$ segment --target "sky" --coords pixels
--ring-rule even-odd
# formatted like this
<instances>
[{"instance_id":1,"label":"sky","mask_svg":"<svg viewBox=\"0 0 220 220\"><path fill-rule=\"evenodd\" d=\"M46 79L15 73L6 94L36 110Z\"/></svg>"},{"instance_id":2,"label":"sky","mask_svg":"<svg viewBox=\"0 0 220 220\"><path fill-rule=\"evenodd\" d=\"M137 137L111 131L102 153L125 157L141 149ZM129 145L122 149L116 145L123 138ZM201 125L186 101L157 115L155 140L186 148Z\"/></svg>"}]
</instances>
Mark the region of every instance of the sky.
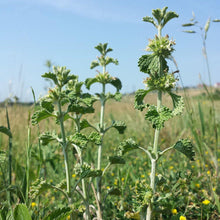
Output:
<instances>
[{"instance_id":1,"label":"sky","mask_svg":"<svg viewBox=\"0 0 220 220\"><path fill-rule=\"evenodd\" d=\"M83 81L87 78L95 76L96 70L90 70L90 64L100 54L93 48L100 43L106 43L114 50L108 55L119 60L119 66L109 65L107 69L111 75L120 78L123 86L121 93L129 93L145 87L142 80L148 76L140 71L137 64L139 58L146 53L145 49L148 43L148 39L153 39L157 31L153 25L142 21L143 16L151 16L152 9L161 8L168 6L168 10L174 11L179 14L179 18L171 20L164 29L162 35L167 34L176 41L175 51L173 55L178 65L184 86L195 86L203 82L208 83L208 75L204 57L202 53L202 40L198 29L196 34L187 34L183 32L182 23L188 23L194 13L199 25L204 26L209 17L213 19L220 19L220 0L181 0L111 0L0 0L0 25L1 29L0 42L0 102L15 95L22 101L33 101L31 86L34 90L37 98L45 94L49 84L40 76L49 70L45 65L46 60L50 60L54 65L65 66L74 74L79 76L79 80ZM220 82L220 45L219 41L220 31L220 23L212 22L208 33L206 43L212 83ZM93 87L91 92L97 92L98 87ZM175 66L171 64L171 70L176 71ZM109 87L110 92L115 90Z\"/></svg>"}]
</instances>

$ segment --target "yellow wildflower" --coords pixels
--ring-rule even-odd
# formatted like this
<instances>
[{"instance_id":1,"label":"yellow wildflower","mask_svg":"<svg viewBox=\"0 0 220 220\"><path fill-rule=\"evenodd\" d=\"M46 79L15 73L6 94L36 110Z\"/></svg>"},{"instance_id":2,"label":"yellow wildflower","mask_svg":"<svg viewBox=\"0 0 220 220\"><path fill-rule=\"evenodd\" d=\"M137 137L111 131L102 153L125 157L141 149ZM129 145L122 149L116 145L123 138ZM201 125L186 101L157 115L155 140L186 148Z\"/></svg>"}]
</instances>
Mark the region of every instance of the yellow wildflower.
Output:
<instances>
[{"instance_id":1,"label":"yellow wildflower","mask_svg":"<svg viewBox=\"0 0 220 220\"><path fill-rule=\"evenodd\" d=\"M111 173L111 176L114 176L114 173Z\"/></svg>"},{"instance_id":2,"label":"yellow wildflower","mask_svg":"<svg viewBox=\"0 0 220 220\"><path fill-rule=\"evenodd\" d=\"M209 171L207 171L207 173L209 176L211 172Z\"/></svg>"},{"instance_id":3,"label":"yellow wildflower","mask_svg":"<svg viewBox=\"0 0 220 220\"><path fill-rule=\"evenodd\" d=\"M173 215L177 214L177 209L173 209L171 210L172 214L175 214Z\"/></svg>"},{"instance_id":4,"label":"yellow wildflower","mask_svg":"<svg viewBox=\"0 0 220 220\"><path fill-rule=\"evenodd\" d=\"M200 184L198 183L194 185L199 188L200 186Z\"/></svg>"},{"instance_id":5,"label":"yellow wildflower","mask_svg":"<svg viewBox=\"0 0 220 220\"><path fill-rule=\"evenodd\" d=\"M72 174L72 177L75 178L76 176L76 174Z\"/></svg>"},{"instance_id":6,"label":"yellow wildflower","mask_svg":"<svg viewBox=\"0 0 220 220\"><path fill-rule=\"evenodd\" d=\"M210 201L206 199L207 200L205 200L201 202L205 205L207 205L211 202Z\"/></svg>"},{"instance_id":7,"label":"yellow wildflower","mask_svg":"<svg viewBox=\"0 0 220 220\"><path fill-rule=\"evenodd\" d=\"M141 178L145 178L145 175L141 175Z\"/></svg>"},{"instance_id":8,"label":"yellow wildflower","mask_svg":"<svg viewBox=\"0 0 220 220\"><path fill-rule=\"evenodd\" d=\"M169 169L171 170L175 167L172 166L170 166Z\"/></svg>"},{"instance_id":9,"label":"yellow wildflower","mask_svg":"<svg viewBox=\"0 0 220 220\"><path fill-rule=\"evenodd\" d=\"M123 176L121 179L122 183L125 179Z\"/></svg>"},{"instance_id":10,"label":"yellow wildflower","mask_svg":"<svg viewBox=\"0 0 220 220\"><path fill-rule=\"evenodd\" d=\"M35 202L32 202L31 205L32 209L33 208L37 205Z\"/></svg>"},{"instance_id":11,"label":"yellow wildflower","mask_svg":"<svg viewBox=\"0 0 220 220\"><path fill-rule=\"evenodd\" d=\"M182 216L180 216L179 220L186 220L186 217Z\"/></svg>"}]
</instances>

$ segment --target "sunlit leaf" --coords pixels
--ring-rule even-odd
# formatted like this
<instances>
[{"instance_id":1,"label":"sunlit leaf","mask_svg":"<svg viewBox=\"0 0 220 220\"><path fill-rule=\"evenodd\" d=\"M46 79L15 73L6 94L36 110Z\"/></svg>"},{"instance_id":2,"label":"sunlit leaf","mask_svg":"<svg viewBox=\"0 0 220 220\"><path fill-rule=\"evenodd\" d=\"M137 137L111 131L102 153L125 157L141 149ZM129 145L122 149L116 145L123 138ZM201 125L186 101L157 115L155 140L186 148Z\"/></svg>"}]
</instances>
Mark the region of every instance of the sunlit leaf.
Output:
<instances>
[{"instance_id":1,"label":"sunlit leaf","mask_svg":"<svg viewBox=\"0 0 220 220\"><path fill-rule=\"evenodd\" d=\"M50 73L46 73L42 75L43 78L50 79L54 82L55 85L58 85L58 80L55 73L49 72Z\"/></svg>"},{"instance_id":2,"label":"sunlit leaf","mask_svg":"<svg viewBox=\"0 0 220 220\"><path fill-rule=\"evenodd\" d=\"M84 119L80 121L80 128L81 130L85 128L91 127L91 124L85 119Z\"/></svg>"},{"instance_id":3,"label":"sunlit leaf","mask_svg":"<svg viewBox=\"0 0 220 220\"><path fill-rule=\"evenodd\" d=\"M136 91L135 94L135 100L134 107L139 110L142 111L146 106L143 102L144 99L147 94L148 93L152 90L148 90L140 89Z\"/></svg>"},{"instance_id":4,"label":"sunlit leaf","mask_svg":"<svg viewBox=\"0 0 220 220\"><path fill-rule=\"evenodd\" d=\"M121 142L119 146L118 147L119 156L122 156L126 153L132 150L137 149L138 149L138 146L135 141L131 138L130 138L125 141Z\"/></svg>"},{"instance_id":5,"label":"sunlit leaf","mask_svg":"<svg viewBox=\"0 0 220 220\"><path fill-rule=\"evenodd\" d=\"M122 85L122 84L119 78L113 77L112 77L109 83L114 86L117 90L118 93L119 91L120 89L121 91Z\"/></svg>"},{"instance_id":6,"label":"sunlit leaf","mask_svg":"<svg viewBox=\"0 0 220 220\"><path fill-rule=\"evenodd\" d=\"M153 18L154 17L145 16L147 17L143 17L143 21L146 22L152 23L156 28L156 23Z\"/></svg>"},{"instance_id":7,"label":"sunlit leaf","mask_svg":"<svg viewBox=\"0 0 220 220\"><path fill-rule=\"evenodd\" d=\"M32 116L31 122L33 126L34 125L38 124L41 120L51 117L56 117L56 116L50 113L46 110L42 109L43 110L36 111Z\"/></svg>"},{"instance_id":8,"label":"sunlit leaf","mask_svg":"<svg viewBox=\"0 0 220 220\"><path fill-rule=\"evenodd\" d=\"M102 171L100 170L93 170L89 169L84 171L81 173L81 178L82 178L97 177L102 175Z\"/></svg>"},{"instance_id":9,"label":"sunlit leaf","mask_svg":"<svg viewBox=\"0 0 220 220\"><path fill-rule=\"evenodd\" d=\"M20 204L16 205L16 206L14 210L14 219L17 220L29 220L33 219L31 217L31 215L26 205L24 204Z\"/></svg>"},{"instance_id":10,"label":"sunlit leaf","mask_svg":"<svg viewBox=\"0 0 220 220\"><path fill-rule=\"evenodd\" d=\"M41 107L45 109L50 113L52 113L54 110L54 106L52 102L53 101L49 101L45 99L42 99L40 103Z\"/></svg>"},{"instance_id":11,"label":"sunlit leaf","mask_svg":"<svg viewBox=\"0 0 220 220\"><path fill-rule=\"evenodd\" d=\"M91 85L99 81L98 80L95 76L95 78L87 78L85 81L85 85L87 89L90 89Z\"/></svg>"},{"instance_id":12,"label":"sunlit leaf","mask_svg":"<svg viewBox=\"0 0 220 220\"><path fill-rule=\"evenodd\" d=\"M174 18L178 18L180 16L178 14L172 11L170 11L166 13L163 19L163 24L161 25L165 26L165 24L169 21Z\"/></svg>"},{"instance_id":13,"label":"sunlit leaf","mask_svg":"<svg viewBox=\"0 0 220 220\"><path fill-rule=\"evenodd\" d=\"M102 144L101 143L102 138L99 133L95 132L91 132L89 136L88 135L88 140L98 145Z\"/></svg>"},{"instance_id":14,"label":"sunlit leaf","mask_svg":"<svg viewBox=\"0 0 220 220\"><path fill-rule=\"evenodd\" d=\"M99 66L99 62L96 60L92 61L92 62L90 66L90 69L92 69L98 66Z\"/></svg>"},{"instance_id":15,"label":"sunlit leaf","mask_svg":"<svg viewBox=\"0 0 220 220\"><path fill-rule=\"evenodd\" d=\"M41 134L39 138L41 142L42 145L46 145L53 141L55 141L59 138L58 137L55 133L45 132L46 133Z\"/></svg>"}]
</instances>

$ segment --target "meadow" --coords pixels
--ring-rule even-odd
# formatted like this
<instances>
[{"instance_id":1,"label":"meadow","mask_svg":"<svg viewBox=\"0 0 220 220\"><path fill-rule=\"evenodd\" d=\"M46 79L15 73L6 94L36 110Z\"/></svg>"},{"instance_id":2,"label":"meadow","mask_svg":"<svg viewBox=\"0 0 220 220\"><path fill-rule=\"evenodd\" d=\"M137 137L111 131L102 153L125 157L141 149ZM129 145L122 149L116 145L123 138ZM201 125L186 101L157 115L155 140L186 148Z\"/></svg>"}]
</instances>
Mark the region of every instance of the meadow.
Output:
<instances>
[{"instance_id":1,"label":"meadow","mask_svg":"<svg viewBox=\"0 0 220 220\"><path fill-rule=\"evenodd\" d=\"M167 11L167 7L162 9L156 9L152 11L153 17L144 16L143 21L153 24L158 32L154 39L150 40L147 48L148 54L141 57L138 63L141 72L149 75L144 81L145 89L139 89L133 94L119 94L123 83L117 78L110 75L106 69L109 64L118 65L118 60L107 56L112 50L107 43L101 43L95 47L100 55L91 64L91 69L101 68L95 78L89 78L82 82L65 67L54 66L53 70L43 74L42 77L52 82L54 87L48 89L48 93L37 101L33 90L34 103L30 105L15 103L6 103L0 109L1 124L0 129L0 219L20 220L41 219L47 220L54 219L116 220L131 219L150 220L154 219L173 220L220 219L220 176L219 172L220 158L219 140L220 118L220 91L204 84L201 89L180 89L178 82L181 77L178 70L170 73L168 64L166 60L171 58L175 43L168 35L162 37L162 29L171 19L179 17L175 12ZM94 84L100 84L100 90L95 94L89 94L90 87ZM108 93L106 85L114 86L115 93ZM204 31L207 35L207 26Z\"/></svg>"}]
</instances>

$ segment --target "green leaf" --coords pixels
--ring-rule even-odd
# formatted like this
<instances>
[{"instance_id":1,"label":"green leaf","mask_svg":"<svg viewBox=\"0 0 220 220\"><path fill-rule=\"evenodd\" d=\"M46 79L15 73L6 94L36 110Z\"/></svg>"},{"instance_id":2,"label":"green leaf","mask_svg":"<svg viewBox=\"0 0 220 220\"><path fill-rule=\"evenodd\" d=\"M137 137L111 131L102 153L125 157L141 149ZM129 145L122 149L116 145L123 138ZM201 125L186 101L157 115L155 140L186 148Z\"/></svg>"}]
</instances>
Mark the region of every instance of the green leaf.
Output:
<instances>
[{"instance_id":1,"label":"green leaf","mask_svg":"<svg viewBox=\"0 0 220 220\"><path fill-rule=\"evenodd\" d=\"M119 92L114 93L116 94L108 93L106 94L105 98L106 100L113 99L117 101L120 101L122 97L122 94ZM97 96L101 97L100 94Z\"/></svg>"},{"instance_id":2,"label":"green leaf","mask_svg":"<svg viewBox=\"0 0 220 220\"><path fill-rule=\"evenodd\" d=\"M90 123L85 119L84 119L80 121L80 130L84 129L85 128L92 127Z\"/></svg>"},{"instance_id":3,"label":"green leaf","mask_svg":"<svg viewBox=\"0 0 220 220\"><path fill-rule=\"evenodd\" d=\"M90 66L90 69L92 69L98 66L99 66L99 62L96 60L92 61L92 62Z\"/></svg>"},{"instance_id":4,"label":"green leaf","mask_svg":"<svg viewBox=\"0 0 220 220\"><path fill-rule=\"evenodd\" d=\"M105 65L107 65L111 63L115 64L116 65L120 64L119 63L117 59L114 59L110 57L106 57L105 60Z\"/></svg>"},{"instance_id":5,"label":"green leaf","mask_svg":"<svg viewBox=\"0 0 220 220\"><path fill-rule=\"evenodd\" d=\"M156 27L157 26L155 21L154 21L153 17L145 16L147 17L143 17L143 21L146 22L151 23Z\"/></svg>"},{"instance_id":6,"label":"green leaf","mask_svg":"<svg viewBox=\"0 0 220 220\"><path fill-rule=\"evenodd\" d=\"M210 25L210 23L211 19L209 18L206 23L204 28L205 32L205 40L207 37L207 33L209 29Z\"/></svg>"},{"instance_id":7,"label":"green leaf","mask_svg":"<svg viewBox=\"0 0 220 220\"><path fill-rule=\"evenodd\" d=\"M43 109L42 110L36 111L32 116L31 122L33 126L34 125L38 124L41 120L51 117L56 117L56 116L48 112L47 110Z\"/></svg>"},{"instance_id":8,"label":"green leaf","mask_svg":"<svg viewBox=\"0 0 220 220\"><path fill-rule=\"evenodd\" d=\"M114 121L112 125L112 128L113 126L116 130L117 128L117 131L120 133L118 134L123 134L127 126L126 126L125 122L121 121Z\"/></svg>"},{"instance_id":9,"label":"green leaf","mask_svg":"<svg viewBox=\"0 0 220 220\"><path fill-rule=\"evenodd\" d=\"M152 10L152 15L155 17L153 18L157 18L155 19L159 22L157 23L160 24L166 11L168 7L164 7L162 10L158 8L159 9L156 9Z\"/></svg>"},{"instance_id":10,"label":"green leaf","mask_svg":"<svg viewBox=\"0 0 220 220\"><path fill-rule=\"evenodd\" d=\"M77 132L76 134L75 132L75 134L68 137L68 140L69 142L74 144L80 147L85 147L88 142L88 140L86 136L86 135Z\"/></svg>"},{"instance_id":11,"label":"green leaf","mask_svg":"<svg viewBox=\"0 0 220 220\"><path fill-rule=\"evenodd\" d=\"M166 13L163 20L163 24L161 25L165 26L167 22L174 18L178 18L180 16L178 14L172 11L170 11Z\"/></svg>"},{"instance_id":12,"label":"green leaf","mask_svg":"<svg viewBox=\"0 0 220 220\"><path fill-rule=\"evenodd\" d=\"M101 143L102 138L98 132L94 132L90 133L90 135L88 136L88 140L96 144L96 145L100 145Z\"/></svg>"},{"instance_id":13,"label":"green leaf","mask_svg":"<svg viewBox=\"0 0 220 220\"><path fill-rule=\"evenodd\" d=\"M85 85L87 89L90 89L91 85L99 81L98 80L95 76L95 78L87 78L85 81Z\"/></svg>"},{"instance_id":14,"label":"green leaf","mask_svg":"<svg viewBox=\"0 0 220 220\"><path fill-rule=\"evenodd\" d=\"M118 147L119 156L122 156L126 153L132 150L137 149L138 149L138 146L135 141L131 138L130 138L125 141L121 142L119 146Z\"/></svg>"},{"instance_id":15,"label":"green leaf","mask_svg":"<svg viewBox=\"0 0 220 220\"><path fill-rule=\"evenodd\" d=\"M161 74L161 72L164 72L164 70L168 71L169 69L169 68L165 59L163 56L157 56L153 54L149 54L151 55L145 55L141 56L138 62L138 65L140 69L140 71L148 74L152 76L162 75ZM162 64L162 70L160 67Z\"/></svg>"},{"instance_id":16,"label":"green leaf","mask_svg":"<svg viewBox=\"0 0 220 220\"><path fill-rule=\"evenodd\" d=\"M42 145L45 146L43 145L48 145L49 143L53 141L57 141L58 140L58 136L54 133L48 132L44 132L46 133L41 134L39 138L41 142Z\"/></svg>"},{"instance_id":17,"label":"green leaf","mask_svg":"<svg viewBox=\"0 0 220 220\"><path fill-rule=\"evenodd\" d=\"M143 110L146 106L143 102L144 99L147 94L148 93L152 90L148 90L140 89L136 91L135 94L135 100L134 105L135 109L137 109L141 111L143 111Z\"/></svg>"},{"instance_id":18,"label":"green leaf","mask_svg":"<svg viewBox=\"0 0 220 220\"><path fill-rule=\"evenodd\" d=\"M89 169L84 171L81 173L81 178L82 178L97 177L102 175L102 171L100 170L93 170Z\"/></svg>"},{"instance_id":19,"label":"green leaf","mask_svg":"<svg viewBox=\"0 0 220 220\"><path fill-rule=\"evenodd\" d=\"M55 83L53 84L58 85L58 80L55 73L49 72L50 73L46 73L41 76L44 78L50 79Z\"/></svg>"},{"instance_id":20,"label":"green leaf","mask_svg":"<svg viewBox=\"0 0 220 220\"><path fill-rule=\"evenodd\" d=\"M91 105L87 105L84 103L79 103L81 104L75 103L71 103L68 107L68 112L74 112L78 114L94 113L94 109Z\"/></svg>"},{"instance_id":21,"label":"green leaf","mask_svg":"<svg viewBox=\"0 0 220 220\"><path fill-rule=\"evenodd\" d=\"M125 161L122 157L118 156L109 156L109 158L108 158L110 163L113 164L125 164Z\"/></svg>"},{"instance_id":22,"label":"green leaf","mask_svg":"<svg viewBox=\"0 0 220 220\"><path fill-rule=\"evenodd\" d=\"M41 179L37 179L37 180L33 182L30 188L30 195L32 199L36 199L35 198L49 189L53 189L52 185L49 184L45 181L47 180L43 180L41 177Z\"/></svg>"},{"instance_id":23,"label":"green leaf","mask_svg":"<svg viewBox=\"0 0 220 220\"><path fill-rule=\"evenodd\" d=\"M45 99L42 99L40 103L41 107L48 111L50 113L52 113L54 110L54 106L52 102L53 101L49 101Z\"/></svg>"},{"instance_id":24,"label":"green leaf","mask_svg":"<svg viewBox=\"0 0 220 220\"><path fill-rule=\"evenodd\" d=\"M170 109L164 106L159 109L159 111L157 111L157 107L152 105L149 108L149 109L145 115L145 119L149 120L152 124L152 127L156 129L160 129L164 127L164 125L165 121L166 121L173 117L172 112Z\"/></svg>"},{"instance_id":25,"label":"green leaf","mask_svg":"<svg viewBox=\"0 0 220 220\"><path fill-rule=\"evenodd\" d=\"M186 139L181 139L183 140L179 140L174 146L174 150L175 149L181 152L182 153L191 160L194 161L195 152L194 151L193 146L190 140Z\"/></svg>"},{"instance_id":26,"label":"green leaf","mask_svg":"<svg viewBox=\"0 0 220 220\"><path fill-rule=\"evenodd\" d=\"M12 138L12 134L10 130L10 129L7 128L3 126L0 126L0 132L5 134L9 136L11 138Z\"/></svg>"},{"instance_id":27,"label":"green leaf","mask_svg":"<svg viewBox=\"0 0 220 220\"><path fill-rule=\"evenodd\" d=\"M194 26L195 25L194 21L193 23L190 23L182 24L183 27Z\"/></svg>"},{"instance_id":28,"label":"green leaf","mask_svg":"<svg viewBox=\"0 0 220 220\"><path fill-rule=\"evenodd\" d=\"M59 208L54 210L49 214L47 216L42 219L44 220L66 220L68 216L72 213L72 211L70 207L62 207L64 208Z\"/></svg>"},{"instance_id":29,"label":"green leaf","mask_svg":"<svg viewBox=\"0 0 220 220\"><path fill-rule=\"evenodd\" d=\"M118 93L120 89L121 91L122 85L122 84L119 78L114 77L113 76L109 82L110 84L114 86L117 90Z\"/></svg>"},{"instance_id":30,"label":"green leaf","mask_svg":"<svg viewBox=\"0 0 220 220\"><path fill-rule=\"evenodd\" d=\"M185 30L182 32L189 33L196 33L196 31L190 30Z\"/></svg>"},{"instance_id":31,"label":"green leaf","mask_svg":"<svg viewBox=\"0 0 220 220\"><path fill-rule=\"evenodd\" d=\"M19 204L15 207L14 212L14 219L17 220L29 220L33 219L31 217L31 215L28 209L25 204Z\"/></svg>"}]
</instances>

